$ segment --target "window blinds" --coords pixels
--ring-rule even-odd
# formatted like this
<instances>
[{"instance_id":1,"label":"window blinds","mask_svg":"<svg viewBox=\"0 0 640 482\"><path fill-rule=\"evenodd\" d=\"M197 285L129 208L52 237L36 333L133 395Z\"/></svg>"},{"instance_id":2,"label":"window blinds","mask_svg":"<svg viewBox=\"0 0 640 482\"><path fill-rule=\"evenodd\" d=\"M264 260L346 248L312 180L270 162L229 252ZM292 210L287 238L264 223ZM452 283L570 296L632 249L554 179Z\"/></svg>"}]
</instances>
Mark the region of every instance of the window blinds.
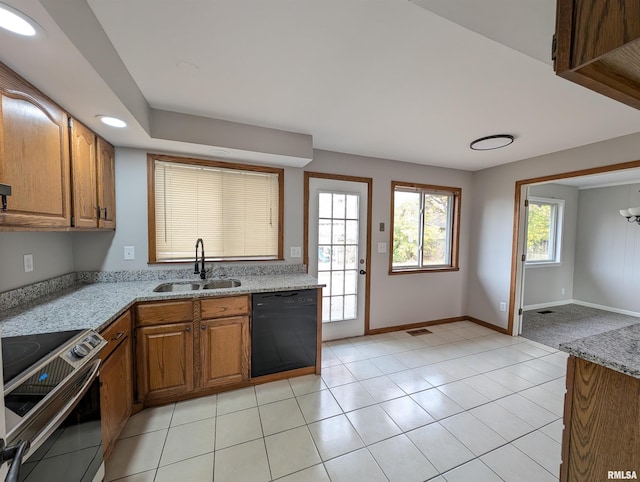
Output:
<instances>
[{"instance_id":1,"label":"window blinds","mask_svg":"<svg viewBox=\"0 0 640 482\"><path fill-rule=\"evenodd\" d=\"M155 182L156 261L182 261L194 259L196 238L203 238L207 258L223 259L228 258L277 258L279 233L279 181L277 173L259 172L189 164L174 163L154 160Z\"/></svg>"}]
</instances>

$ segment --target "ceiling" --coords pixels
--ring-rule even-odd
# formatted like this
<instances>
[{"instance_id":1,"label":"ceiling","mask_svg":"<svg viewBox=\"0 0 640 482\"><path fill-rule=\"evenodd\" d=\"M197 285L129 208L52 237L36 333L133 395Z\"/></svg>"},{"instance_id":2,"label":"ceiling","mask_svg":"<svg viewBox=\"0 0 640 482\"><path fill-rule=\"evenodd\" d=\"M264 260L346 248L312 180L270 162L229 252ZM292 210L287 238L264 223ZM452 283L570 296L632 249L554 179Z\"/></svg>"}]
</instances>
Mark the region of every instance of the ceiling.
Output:
<instances>
[{"instance_id":1,"label":"ceiling","mask_svg":"<svg viewBox=\"0 0 640 482\"><path fill-rule=\"evenodd\" d=\"M640 132L640 112L554 75L549 56L550 43L555 27L555 0L484 0L479 8L477 0L269 0L0 0L37 20L44 33L30 40L0 31L0 59L40 88L78 118L116 145L302 167L312 158L312 148L472 171L633 133ZM501 133L513 134L517 141L503 150L481 152L469 150L469 142L479 137ZM111 114L125 119L130 127L117 131L99 124L96 114Z\"/></svg>"}]
</instances>

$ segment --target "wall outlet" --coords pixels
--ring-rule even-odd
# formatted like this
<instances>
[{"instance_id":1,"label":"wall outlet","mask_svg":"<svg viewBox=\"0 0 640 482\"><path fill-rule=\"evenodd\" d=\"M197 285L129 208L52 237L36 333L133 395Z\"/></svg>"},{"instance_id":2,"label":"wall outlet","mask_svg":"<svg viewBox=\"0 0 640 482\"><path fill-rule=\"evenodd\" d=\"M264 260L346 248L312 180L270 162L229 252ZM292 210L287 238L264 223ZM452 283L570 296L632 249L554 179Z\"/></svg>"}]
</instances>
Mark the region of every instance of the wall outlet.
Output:
<instances>
[{"instance_id":1,"label":"wall outlet","mask_svg":"<svg viewBox=\"0 0 640 482\"><path fill-rule=\"evenodd\" d=\"M23 258L24 268L24 272L33 272L34 270L33 259L33 255L31 254L25 254Z\"/></svg>"},{"instance_id":2,"label":"wall outlet","mask_svg":"<svg viewBox=\"0 0 640 482\"><path fill-rule=\"evenodd\" d=\"M124 249L124 260L134 260L135 258L135 247L133 246L125 246Z\"/></svg>"},{"instance_id":3,"label":"wall outlet","mask_svg":"<svg viewBox=\"0 0 640 482\"><path fill-rule=\"evenodd\" d=\"M293 258L299 258L302 256L301 251L301 247L291 247L290 250L290 257Z\"/></svg>"},{"instance_id":4,"label":"wall outlet","mask_svg":"<svg viewBox=\"0 0 640 482\"><path fill-rule=\"evenodd\" d=\"M499 307L500 311L505 312L507 309L506 302L500 302Z\"/></svg>"},{"instance_id":5,"label":"wall outlet","mask_svg":"<svg viewBox=\"0 0 640 482\"><path fill-rule=\"evenodd\" d=\"M562 288L561 290L561 294L564 295L565 295L565 288Z\"/></svg>"}]
</instances>

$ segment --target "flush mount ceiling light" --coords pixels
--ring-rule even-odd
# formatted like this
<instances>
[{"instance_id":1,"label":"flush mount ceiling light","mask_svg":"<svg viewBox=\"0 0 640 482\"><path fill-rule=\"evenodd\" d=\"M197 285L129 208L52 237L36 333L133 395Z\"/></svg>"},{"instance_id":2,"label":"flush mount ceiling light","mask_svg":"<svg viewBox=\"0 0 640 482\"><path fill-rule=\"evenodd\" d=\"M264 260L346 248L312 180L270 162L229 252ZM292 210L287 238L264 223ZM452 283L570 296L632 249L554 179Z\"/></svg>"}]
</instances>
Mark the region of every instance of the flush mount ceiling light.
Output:
<instances>
[{"instance_id":1,"label":"flush mount ceiling light","mask_svg":"<svg viewBox=\"0 0 640 482\"><path fill-rule=\"evenodd\" d=\"M500 148L505 147L511 144L514 140L514 136L506 134L498 134L500 135L495 135L483 137L475 140L469 145L472 150L491 150Z\"/></svg>"},{"instance_id":2,"label":"flush mount ceiling light","mask_svg":"<svg viewBox=\"0 0 640 482\"><path fill-rule=\"evenodd\" d=\"M123 120L110 116L99 115L95 117L97 117L105 124L111 127L122 128L126 127L128 125Z\"/></svg>"},{"instance_id":3,"label":"flush mount ceiling light","mask_svg":"<svg viewBox=\"0 0 640 482\"><path fill-rule=\"evenodd\" d=\"M39 29L37 23L21 12L7 5L0 3L0 27L11 32L24 36L35 36Z\"/></svg>"}]
</instances>

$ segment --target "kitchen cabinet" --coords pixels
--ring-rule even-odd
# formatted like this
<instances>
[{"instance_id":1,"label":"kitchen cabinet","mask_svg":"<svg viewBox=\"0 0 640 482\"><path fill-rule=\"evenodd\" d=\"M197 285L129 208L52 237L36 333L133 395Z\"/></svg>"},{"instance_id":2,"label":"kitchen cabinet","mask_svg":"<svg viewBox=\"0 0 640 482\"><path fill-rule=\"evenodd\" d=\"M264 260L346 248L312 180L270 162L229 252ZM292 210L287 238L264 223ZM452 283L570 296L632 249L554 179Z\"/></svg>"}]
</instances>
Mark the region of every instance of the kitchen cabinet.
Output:
<instances>
[{"instance_id":1,"label":"kitchen cabinet","mask_svg":"<svg viewBox=\"0 0 640 482\"><path fill-rule=\"evenodd\" d=\"M56 229L69 227L71 218L70 197L70 180L68 122L67 114L37 89L0 63L0 183L11 185L12 191L6 211L0 211L0 229L5 230L30 228L37 229Z\"/></svg>"},{"instance_id":2,"label":"kitchen cabinet","mask_svg":"<svg viewBox=\"0 0 640 482\"><path fill-rule=\"evenodd\" d=\"M208 390L212 392L224 387L237 386L248 380L249 368L249 296L234 296L201 300L196 299L161 302L141 303L136 306L137 345L136 356L138 375L138 397L142 403L151 404L182 399Z\"/></svg>"},{"instance_id":3,"label":"kitchen cabinet","mask_svg":"<svg viewBox=\"0 0 640 482\"><path fill-rule=\"evenodd\" d=\"M633 0L606 1L596 0L557 0L556 31L553 50L554 66L557 75L636 108L640 108L640 2Z\"/></svg>"},{"instance_id":4,"label":"kitchen cabinet","mask_svg":"<svg viewBox=\"0 0 640 482\"><path fill-rule=\"evenodd\" d=\"M560 469L560 481L565 482L570 481L607 480L611 471L639 470L640 464L640 406L637 402L640 398L640 379L574 356L570 356L567 363L567 370L564 415L564 427L562 443L562 461ZM636 478L628 476L619 478Z\"/></svg>"},{"instance_id":5,"label":"kitchen cabinet","mask_svg":"<svg viewBox=\"0 0 640 482\"><path fill-rule=\"evenodd\" d=\"M249 311L248 296L206 300L201 301L201 318L200 348L202 372L201 385L204 389L238 383L248 380L249 372L249 319L247 315Z\"/></svg>"},{"instance_id":6,"label":"kitchen cabinet","mask_svg":"<svg viewBox=\"0 0 640 482\"><path fill-rule=\"evenodd\" d=\"M72 202L72 225L77 228L92 228L115 229L115 214L114 195L115 191L114 164L114 149L105 141L97 136L93 131L74 119L70 119L71 156Z\"/></svg>"},{"instance_id":7,"label":"kitchen cabinet","mask_svg":"<svg viewBox=\"0 0 640 482\"><path fill-rule=\"evenodd\" d=\"M133 366L131 333L132 335L132 317L128 310L100 334L109 342L101 351L102 365L100 371L100 385L101 422L104 456L107 459L118 437L124 428L132 412L133 400Z\"/></svg>"},{"instance_id":8,"label":"kitchen cabinet","mask_svg":"<svg viewBox=\"0 0 640 482\"><path fill-rule=\"evenodd\" d=\"M193 374L194 370L193 357L193 331L191 322L183 322L154 326L145 326L137 330L137 346L136 357L138 372L138 395L144 402L182 396L193 392Z\"/></svg>"},{"instance_id":9,"label":"kitchen cabinet","mask_svg":"<svg viewBox=\"0 0 640 482\"><path fill-rule=\"evenodd\" d=\"M99 136L97 138L97 191L98 205L100 209L100 214L98 218L98 227L105 229L115 229L116 225L115 192L115 151L114 147Z\"/></svg>"}]
</instances>

